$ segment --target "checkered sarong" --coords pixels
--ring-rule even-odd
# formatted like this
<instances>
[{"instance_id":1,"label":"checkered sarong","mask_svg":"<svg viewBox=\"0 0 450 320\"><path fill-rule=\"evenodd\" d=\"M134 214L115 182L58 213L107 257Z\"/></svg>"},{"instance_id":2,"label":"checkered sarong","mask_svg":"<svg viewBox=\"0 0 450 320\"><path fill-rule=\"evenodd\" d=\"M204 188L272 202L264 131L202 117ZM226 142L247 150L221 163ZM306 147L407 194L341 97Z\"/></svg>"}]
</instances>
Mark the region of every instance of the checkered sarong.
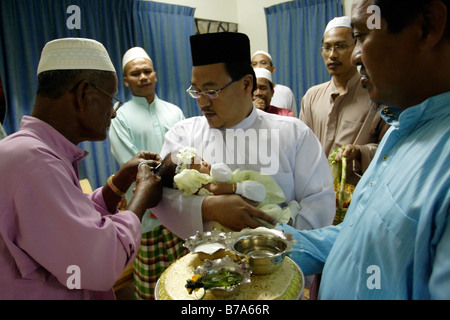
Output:
<instances>
[{"instance_id":1,"label":"checkered sarong","mask_svg":"<svg viewBox=\"0 0 450 320\"><path fill-rule=\"evenodd\" d=\"M175 261L188 253L187 249L183 247L184 240L172 233L162 225L147 233L142 234L141 244L139 250L138 256L134 261L133 267L135 292L135 298L139 300L151 300L155 298L154 291L157 281L161 274Z\"/></svg>"}]
</instances>

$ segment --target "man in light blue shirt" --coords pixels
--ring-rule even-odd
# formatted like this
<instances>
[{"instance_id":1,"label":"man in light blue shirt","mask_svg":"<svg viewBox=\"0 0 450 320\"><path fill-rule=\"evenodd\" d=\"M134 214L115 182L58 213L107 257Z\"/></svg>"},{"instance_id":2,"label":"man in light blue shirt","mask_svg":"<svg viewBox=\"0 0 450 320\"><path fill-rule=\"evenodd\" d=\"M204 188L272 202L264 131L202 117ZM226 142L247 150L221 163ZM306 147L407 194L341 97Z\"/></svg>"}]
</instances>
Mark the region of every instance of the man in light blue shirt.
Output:
<instances>
[{"instance_id":1,"label":"man in light blue shirt","mask_svg":"<svg viewBox=\"0 0 450 320\"><path fill-rule=\"evenodd\" d=\"M362 85L367 89L373 101L389 106L381 111L382 116L391 126L379 146L372 162L355 189L352 201L344 221L340 225L309 231L299 231L287 226L281 226L284 231L292 233L297 241L291 256L308 275L322 272L319 294L319 299L450 299L450 129L450 82L449 78L450 64L448 59L450 55L449 8L448 1L419 1L420 5L406 6L401 1L385 0L370 1L355 0L352 9L352 22L356 44L352 58L353 63L361 67ZM381 24L373 28L369 7L371 1L381 9Z\"/></svg>"},{"instance_id":2,"label":"man in light blue shirt","mask_svg":"<svg viewBox=\"0 0 450 320\"><path fill-rule=\"evenodd\" d=\"M124 54L122 63L124 76L123 80L125 85L131 90L133 97L118 110L116 118L112 122L109 134L112 153L120 165L128 161L133 155L142 150L150 151L159 154L163 145L165 133L177 122L184 119L183 113L179 107L158 98L155 92L155 88L157 80L157 75L152 61L143 48L133 47ZM153 288L158 277L171 262L177 259L180 255L185 253L185 249L182 245L182 240L168 230L147 210L142 219L142 239L138 257L135 262L136 298L153 299ZM133 185L126 194L126 199L131 199L133 192ZM153 261L151 264L147 262L150 257Z\"/></svg>"},{"instance_id":3,"label":"man in light blue shirt","mask_svg":"<svg viewBox=\"0 0 450 320\"><path fill-rule=\"evenodd\" d=\"M148 150L159 154L161 150L165 133L176 123L185 118L180 108L171 103L159 99L155 92L157 78L157 74L154 68L152 60L144 50L138 46L127 51L123 58L123 71L124 75L123 79L124 83L131 91L133 95L132 99L123 105L117 112L117 117L113 120L109 134L111 142L111 150L120 165L126 162L138 152L141 150Z\"/></svg>"}]
</instances>

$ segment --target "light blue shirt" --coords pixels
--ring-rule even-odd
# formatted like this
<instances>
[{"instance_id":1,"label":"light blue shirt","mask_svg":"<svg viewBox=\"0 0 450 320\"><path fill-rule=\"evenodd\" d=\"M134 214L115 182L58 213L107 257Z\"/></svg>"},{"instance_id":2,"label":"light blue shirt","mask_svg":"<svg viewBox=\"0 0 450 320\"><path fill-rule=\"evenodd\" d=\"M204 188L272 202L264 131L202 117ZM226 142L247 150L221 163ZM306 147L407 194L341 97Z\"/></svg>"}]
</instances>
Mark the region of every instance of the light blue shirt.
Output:
<instances>
[{"instance_id":1,"label":"light blue shirt","mask_svg":"<svg viewBox=\"0 0 450 320\"><path fill-rule=\"evenodd\" d=\"M429 99L402 112L385 108L381 114L392 126L381 142L374 158L356 188L344 222L339 225L305 232L283 225L285 231L293 233L297 241L291 255L307 275L322 272L319 299L450 299L450 224L449 220L450 186L450 91Z\"/></svg>"},{"instance_id":2,"label":"light blue shirt","mask_svg":"<svg viewBox=\"0 0 450 320\"><path fill-rule=\"evenodd\" d=\"M160 154L166 132L176 123L185 118L180 108L170 103L160 99L156 95L153 101L150 105L144 97L138 97L134 96L118 110L116 118L113 119L109 133L109 137L111 142L111 151L117 161L121 166L129 160L141 150L144 150ZM150 210L147 210L142 220L142 232L146 233L162 224L158 220L150 217ZM128 202L133 195L134 183L129 189L126 195Z\"/></svg>"},{"instance_id":3,"label":"light blue shirt","mask_svg":"<svg viewBox=\"0 0 450 320\"><path fill-rule=\"evenodd\" d=\"M118 110L116 118L113 119L109 133L109 137L111 141L111 150L113 155L121 166L133 157L137 153L142 150L154 152L159 154L163 145L165 133L177 122L185 118L180 108L170 103L160 99L155 95L154 101L149 105L145 97L138 97L134 96Z\"/></svg>"}]
</instances>

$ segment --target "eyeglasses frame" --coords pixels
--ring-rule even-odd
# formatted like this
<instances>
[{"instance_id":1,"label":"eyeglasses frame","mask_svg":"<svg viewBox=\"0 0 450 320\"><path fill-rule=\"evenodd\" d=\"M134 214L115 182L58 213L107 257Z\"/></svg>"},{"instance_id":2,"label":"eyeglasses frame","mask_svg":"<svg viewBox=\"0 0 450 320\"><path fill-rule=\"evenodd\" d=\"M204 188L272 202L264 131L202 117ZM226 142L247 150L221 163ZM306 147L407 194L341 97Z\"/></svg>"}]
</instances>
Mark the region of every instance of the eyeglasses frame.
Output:
<instances>
[{"instance_id":1,"label":"eyeglasses frame","mask_svg":"<svg viewBox=\"0 0 450 320\"><path fill-rule=\"evenodd\" d=\"M80 84L81 82L86 81L94 88L105 94L117 102L118 102L118 104L114 109L115 114L118 110L124 103L123 101L115 97L104 90L100 88L94 84L92 82L85 79L81 80L70 90L70 92L74 92Z\"/></svg>"},{"instance_id":2,"label":"eyeglasses frame","mask_svg":"<svg viewBox=\"0 0 450 320\"><path fill-rule=\"evenodd\" d=\"M191 97L195 99L199 99L201 95L207 96L208 98L212 99L216 99L221 91L222 91L235 82L237 81L235 80L233 80L227 84L223 87L217 90L208 90L207 89L208 93L206 93L202 91L192 90L192 84L186 91ZM196 97L193 95L196 94L200 96ZM213 97L209 95L214 95Z\"/></svg>"},{"instance_id":3,"label":"eyeglasses frame","mask_svg":"<svg viewBox=\"0 0 450 320\"><path fill-rule=\"evenodd\" d=\"M114 112L117 112L120 107L125 103L119 99L108 93L104 90L100 88L94 84L90 82L89 83L90 85L94 87L94 88L107 95L112 99L119 103L118 104L117 107L114 108Z\"/></svg>"},{"instance_id":4,"label":"eyeglasses frame","mask_svg":"<svg viewBox=\"0 0 450 320\"><path fill-rule=\"evenodd\" d=\"M344 53L347 49L354 46L356 44L354 43L350 45L349 46L346 42L345 44L337 44L331 45L328 47L323 47L325 46L320 47L321 53L330 55L333 49L340 54Z\"/></svg>"}]
</instances>

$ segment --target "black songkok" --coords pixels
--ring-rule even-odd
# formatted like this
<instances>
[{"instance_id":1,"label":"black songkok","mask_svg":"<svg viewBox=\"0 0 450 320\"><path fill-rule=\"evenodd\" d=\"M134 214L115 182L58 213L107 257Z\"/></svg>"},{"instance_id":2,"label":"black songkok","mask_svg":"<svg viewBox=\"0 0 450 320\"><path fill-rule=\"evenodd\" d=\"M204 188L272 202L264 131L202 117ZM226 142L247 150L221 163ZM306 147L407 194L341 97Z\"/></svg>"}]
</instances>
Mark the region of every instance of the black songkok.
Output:
<instances>
[{"instance_id":1,"label":"black songkok","mask_svg":"<svg viewBox=\"0 0 450 320\"><path fill-rule=\"evenodd\" d=\"M190 38L193 66L198 66L218 63L237 62L245 62L251 65L250 52L250 41L246 34L231 32L220 32L218 33L210 33L190 36Z\"/></svg>"}]
</instances>

